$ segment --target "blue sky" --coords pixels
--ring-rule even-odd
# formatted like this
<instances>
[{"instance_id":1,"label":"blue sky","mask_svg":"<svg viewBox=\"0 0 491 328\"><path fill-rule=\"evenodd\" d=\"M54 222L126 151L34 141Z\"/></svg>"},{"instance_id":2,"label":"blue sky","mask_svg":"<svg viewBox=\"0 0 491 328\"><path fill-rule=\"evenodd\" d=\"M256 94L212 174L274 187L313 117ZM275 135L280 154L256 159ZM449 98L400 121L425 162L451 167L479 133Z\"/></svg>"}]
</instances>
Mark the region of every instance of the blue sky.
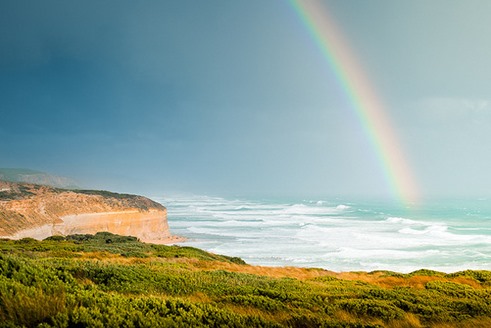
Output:
<instances>
[{"instance_id":1,"label":"blue sky","mask_svg":"<svg viewBox=\"0 0 491 328\"><path fill-rule=\"evenodd\" d=\"M153 193L176 191L222 194L317 195L384 195L388 192L379 163L329 66L288 2L276 0L220 1L4 1L0 1L0 167L25 167L73 177L85 186L123 191ZM491 176L491 48L490 1L324 1L387 107L424 196L490 196Z\"/></svg>"}]
</instances>

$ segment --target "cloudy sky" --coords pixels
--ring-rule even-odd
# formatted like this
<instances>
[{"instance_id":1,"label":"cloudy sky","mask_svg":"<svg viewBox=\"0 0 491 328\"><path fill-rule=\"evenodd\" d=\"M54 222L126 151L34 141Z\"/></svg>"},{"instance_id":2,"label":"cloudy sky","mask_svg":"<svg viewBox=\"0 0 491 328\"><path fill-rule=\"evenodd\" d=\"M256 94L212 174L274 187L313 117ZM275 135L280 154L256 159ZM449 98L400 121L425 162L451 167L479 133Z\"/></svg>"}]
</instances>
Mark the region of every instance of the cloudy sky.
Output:
<instances>
[{"instance_id":1,"label":"cloudy sky","mask_svg":"<svg viewBox=\"0 0 491 328\"><path fill-rule=\"evenodd\" d=\"M24 167L72 177L85 186L131 192L153 193L175 191L216 194L325 195L376 195L389 193L380 164L333 71L291 4L283 0L133 1L43 1L1 0L0 5L0 167ZM486 0L374 1L336 0L322 3L333 18L346 41L384 103L423 196L491 196L491 13L491 2Z\"/></svg>"}]
</instances>

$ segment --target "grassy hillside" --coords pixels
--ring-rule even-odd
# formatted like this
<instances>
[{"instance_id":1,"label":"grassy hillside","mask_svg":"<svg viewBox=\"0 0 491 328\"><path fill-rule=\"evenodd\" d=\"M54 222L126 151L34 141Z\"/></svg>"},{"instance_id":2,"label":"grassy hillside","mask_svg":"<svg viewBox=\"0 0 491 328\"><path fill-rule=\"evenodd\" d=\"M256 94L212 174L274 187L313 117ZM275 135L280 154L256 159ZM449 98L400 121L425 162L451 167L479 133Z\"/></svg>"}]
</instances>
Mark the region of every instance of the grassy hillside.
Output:
<instances>
[{"instance_id":1,"label":"grassy hillside","mask_svg":"<svg viewBox=\"0 0 491 328\"><path fill-rule=\"evenodd\" d=\"M15 241L0 239L0 326L57 327L286 327L491 327L491 271L467 271L451 274L422 270L409 274L383 272L338 274L320 269L270 268L246 265L242 260L208 253L194 248L145 244L132 237L119 236L108 233L99 233L95 235L76 235L65 237L51 237L43 242L28 238Z\"/></svg>"}]
</instances>

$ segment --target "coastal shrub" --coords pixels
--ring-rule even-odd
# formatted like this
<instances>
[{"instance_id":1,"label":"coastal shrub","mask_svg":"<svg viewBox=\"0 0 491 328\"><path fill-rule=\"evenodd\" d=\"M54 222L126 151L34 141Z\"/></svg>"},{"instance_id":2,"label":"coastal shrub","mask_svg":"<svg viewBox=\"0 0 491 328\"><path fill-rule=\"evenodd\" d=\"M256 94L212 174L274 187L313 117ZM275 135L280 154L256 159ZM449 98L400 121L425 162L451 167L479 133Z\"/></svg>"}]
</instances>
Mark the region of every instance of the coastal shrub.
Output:
<instances>
[{"instance_id":1,"label":"coastal shrub","mask_svg":"<svg viewBox=\"0 0 491 328\"><path fill-rule=\"evenodd\" d=\"M90 234L77 234L69 235L64 239L79 242L87 242L92 241L96 243L133 243L138 241L138 238L133 236L123 236L115 234L108 232L98 232L94 235Z\"/></svg>"},{"instance_id":2,"label":"coastal shrub","mask_svg":"<svg viewBox=\"0 0 491 328\"><path fill-rule=\"evenodd\" d=\"M13 322L17 325L33 326L47 318L65 309L66 305L66 293L73 280L63 272L61 274L52 268L33 263L28 259L20 259L10 256L4 256L0 255L0 319L4 322Z\"/></svg>"},{"instance_id":3,"label":"coastal shrub","mask_svg":"<svg viewBox=\"0 0 491 328\"><path fill-rule=\"evenodd\" d=\"M372 288L374 289L370 289L362 295L362 298L367 299L373 299L391 301L397 301L400 297L400 291L380 288Z\"/></svg>"},{"instance_id":4,"label":"coastal shrub","mask_svg":"<svg viewBox=\"0 0 491 328\"><path fill-rule=\"evenodd\" d=\"M241 265L245 265L247 264L242 258L238 257L233 257L225 256L223 257L227 259L232 263Z\"/></svg>"},{"instance_id":5,"label":"coastal shrub","mask_svg":"<svg viewBox=\"0 0 491 328\"><path fill-rule=\"evenodd\" d=\"M450 278L454 277L467 277L472 278L483 284L487 286L491 286L491 271L477 270L464 270L466 271L462 271L450 274L445 275Z\"/></svg>"},{"instance_id":6,"label":"coastal shrub","mask_svg":"<svg viewBox=\"0 0 491 328\"><path fill-rule=\"evenodd\" d=\"M425 269L420 269L407 274L408 277L417 276L430 276L443 277L446 275L445 273L433 270Z\"/></svg>"},{"instance_id":7,"label":"coastal shrub","mask_svg":"<svg viewBox=\"0 0 491 328\"><path fill-rule=\"evenodd\" d=\"M267 312L275 312L280 311L288 309L287 308L284 303L264 296L250 295L235 295L233 296L227 296L223 298L222 302L248 307L253 307L260 310Z\"/></svg>"},{"instance_id":8,"label":"coastal shrub","mask_svg":"<svg viewBox=\"0 0 491 328\"><path fill-rule=\"evenodd\" d=\"M103 233L96 235L76 235L73 240L50 239L42 241L27 241L0 240L0 327L16 326L61 327L91 326L96 327L270 327L288 326L293 327L411 327L405 321L410 320L413 326L478 327L491 322L491 289L486 285L490 273L486 271L468 271L442 276L431 271L418 271L417 275L424 284L412 289L413 277L405 274L387 284L378 284L378 279L386 274L381 272L351 274L351 280L333 277L320 270L307 278L299 278L298 271L313 273L305 269L295 269L297 273L290 275L286 269L282 278L273 268L255 268L246 264L236 265L230 258L187 247L144 244L134 239ZM425 279L424 273L431 275L432 279ZM477 281L471 285L460 282ZM108 238L115 242L106 243Z\"/></svg>"},{"instance_id":9,"label":"coastal shrub","mask_svg":"<svg viewBox=\"0 0 491 328\"><path fill-rule=\"evenodd\" d=\"M121 236L107 232L101 232L94 235L88 234L77 234L65 236L65 241L56 236L50 237L41 242L31 238L16 240L5 239L0 241L0 252L16 253L21 256L52 256L57 253L63 256L63 250L70 252L83 252L88 253L107 252L113 254L118 254L129 258L133 257L140 258L151 256L162 258L192 258L207 261L218 261L239 264L246 264L242 259L230 257L209 253L199 249L191 247L186 247L148 244L140 242L136 237L130 236ZM76 253L68 257L78 256ZM29 253L26 251L32 251L37 253ZM40 252L49 252L47 253L38 253Z\"/></svg>"},{"instance_id":10,"label":"coastal shrub","mask_svg":"<svg viewBox=\"0 0 491 328\"><path fill-rule=\"evenodd\" d=\"M317 277L310 280L315 281L326 283L337 282L338 282L341 280L335 277L329 276L320 276L322 277Z\"/></svg>"},{"instance_id":11,"label":"coastal shrub","mask_svg":"<svg viewBox=\"0 0 491 328\"><path fill-rule=\"evenodd\" d=\"M489 316L491 313L491 309L490 305L480 301L465 299L459 299L451 302L450 306L453 311L457 313L456 317L460 319L470 317Z\"/></svg>"},{"instance_id":12,"label":"coastal shrub","mask_svg":"<svg viewBox=\"0 0 491 328\"><path fill-rule=\"evenodd\" d=\"M375 270L377 271L372 271L367 274L372 275L380 275L380 277L397 277L402 278L406 276L405 274L400 273L392 271L384 270Z\"/></svg>"},{"instance_id":13,"label":"coastal shrub","mask_svg":"<svg viewBox=\"0 0 491 328\"><path fill-rule=\"evenodd\" d=\"M346 311L357 315L363 317L375 317L380 318L385 321L403 318L405 312L398 308L389 302L381 300L376 300L354 299L352 300L347 300L339 302L338 304L340 308Z\"/></svg>"},{"instance_id":14,"label":"coastal shrub","mask_svg":"<svg viewBox=\"0 0 491 328\"><path fill-rule=\"evenodd\" d=\"M143 258L147 258L150 256L147 254L142 252L136 251L130 251L126 252L122 252L121 255L124 257Z\"/></svg>"},{"instance_id":15,"label":"coastal shrub","mask_svg":"<svg viewBox=\"0 0 491 328\"><path fill-rule=\"evenodd\" d=\"M215 254L204 251L193 247L185 246L180 246L172 245L174 246L158 245L153 244L148 246L154 251L156 257L167 258L195 258L200 260L211 261L221 261L234 263L239 264L245 263L242 259L229 257Z\"/></svg>"},{"instance_id":16,"label":"coastal shrub","mask_svg":"<svg viewBox=\"0 0 491 328\"><path fill-rule=\"evenodd\" d=\"M277 300L277 301L286 303L292 300L291 294L284 290L258 288L258 289L255 290L255 293L261 296L263 296L273 300Z\"/></svg>"},{"instance_id":17,"label":"coastal shrub","mask_svg":"<svg viewBox=\"0 0 491 328\"><path fill-rule=\"evenodd\" d=\"M108 242L108 240L111 240L111 242L116 243L132 243L137 242L140 240L136 237L132 236L123 236L115 234L108 232L97 232L93 237L93 239Z\"/></svg>"},{"instance_id":18,"label":"coastal shrub","mask_svg":"<svg viewBox=\"0 0 491 328\"><path fill-rule=\"evenodd\" d=\"M90 306L83 305L76 308L66 314L55 317L51 324L57 324L62 323L66 326L115 327L229 327L270 327L279 326L255 316L239 315L229 311L205 304L193 304L189 302L168 299L162 300L150 297L143 299L122 298L116 295L102 294L93 294Z\"/></svg>"},{"instance_id":19,"label":"coastal shrub","mask_svg":"<svg viewBox=\"0 0 491 328\"><path fill-rule=\"evenodd\" d=\"M475 289L470 286L462 284L451 282L437 281L433 281L425 284L425 289L436 291L445 295L455 297L467 297L471 295L475 294Z\"/></svg>"},{"instance_id":20,"label":"coastal shrub","mask_svg":"<svg viewBox=\"0 0 491 328\"><path fill-rule=\"evenodd\" d=\"M65 241L66 239L66 237L61 235L52 235L54 236L50 236L44 239L43 241L56 241L54 242Z\"/></svg>"},{"instance_id":21,"label":"coastal shrub","mask_svg":"<svg viewBox=\"0 0 491 328\"><path fill-rule=\"evenodd\" d=\"M322 327L348 327L340 325L338 326L332 324L332 322L328 322L324 319L319 318L313 315L298 314L294 314L286 321L286 326L291 327L313 328Z\"/></svg>"},{"instance_id":22,"label":"coastal shrub","mask_svg":"<svg viewBox=\"0 0 491 328\"><path fill-rule=\"evenodd\" d=\"M81 243L92 240L94 239L94 235L88 234L74 234L66 236L66 240L70 241L74 241L76 243Z\"/></svg>"},{"instance_id":23,"label":"coastal shrub","mask_svg":"<svg viewBox=\"0 0 491 328\"><path fill-rule=\"evenodd\" d=\"M96 285L103 290L134 294L155 293L159 293L167 295L189 295L197 292L201 288L205 289L200 279L195 278L195 274L191 272L168 270L159 270L159 266L151 267L146 265L108 264L100 261L96 262L77 262L77 265L66 268L72 275L78 279L87 280Z\"/></svg>"},{"instance_id":24,"label":"coastal shrub","mask_svg":"<svg viewBox=\"0 0 491 328\"><path fill-rule=\"evenodd\" d=\"M5 278L0 278L0 321L18 326L23 326L32 327L66 309L66 294L62 290L56 290L50 293L45 292L39 288L26 286L18 282L6 281Z\"/></svg>"},{"instance_id":25,"label":"coastal shrub","mask_svg":"<svg viewBox=\"0 0 491 328\"><path fill-rule=\"evenodd\" d=\"M93 195L102 196L108 198L115 198L119 199L136 198L140 196L129 194L119 193L102 190L88 190L76 189L75 192L80 194Z\"/></svg>"},{"instance_id":26,"label":"coastal shrub","mask_svg":"<svg viewBox=\"0 0 491 328\"><path fill-rule=\"evenodd\" d=\"M29 237L26 237L15 241L16 243L21 244L38 244L39 242L39 241L33 238Z\"/></svg>"}]
</instances>

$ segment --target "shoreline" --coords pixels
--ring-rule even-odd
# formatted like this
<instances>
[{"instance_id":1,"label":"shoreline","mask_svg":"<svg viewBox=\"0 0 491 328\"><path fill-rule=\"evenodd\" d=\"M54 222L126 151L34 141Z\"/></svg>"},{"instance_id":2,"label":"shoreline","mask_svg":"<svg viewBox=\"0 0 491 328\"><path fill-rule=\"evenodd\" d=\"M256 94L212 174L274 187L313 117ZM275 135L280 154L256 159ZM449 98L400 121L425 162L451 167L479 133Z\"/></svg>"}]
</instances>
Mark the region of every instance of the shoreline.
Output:
<instances>
[{"instance_id":1,"label":"shoreline","mask_svg":"<svg viewBox=\"0 0 491 328\"><path fill-rule=\"evenodd\" d=\"M171 245L187 241L188 239L184 237L172 235L173 236L171 236L156 240L140 240L144 243L154 244L161 245Z\"/></svg>"}]
</instances>

